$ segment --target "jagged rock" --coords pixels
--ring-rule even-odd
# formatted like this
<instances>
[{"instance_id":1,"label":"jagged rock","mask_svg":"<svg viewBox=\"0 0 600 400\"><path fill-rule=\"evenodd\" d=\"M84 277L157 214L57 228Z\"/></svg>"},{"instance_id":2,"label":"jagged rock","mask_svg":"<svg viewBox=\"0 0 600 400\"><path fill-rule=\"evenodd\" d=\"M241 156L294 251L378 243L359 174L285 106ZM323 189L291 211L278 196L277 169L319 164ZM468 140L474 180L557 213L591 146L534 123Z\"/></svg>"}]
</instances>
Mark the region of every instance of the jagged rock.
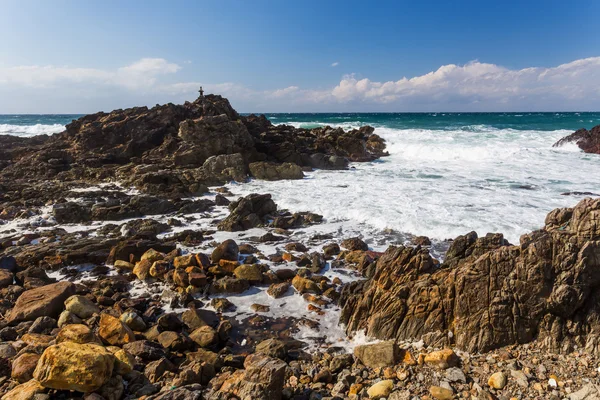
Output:
<instances>
[{"instance_id":1,"label":"jagged rock","mask_svg":"<svg viewBox=\"0 0 600 400\"><path fill-rule=\"evenodd\" d=\"M287 349L285 343L279 340L275 339L267 339L257 344L255 348L255 352L264 354L270 357L277 358L285 360L287 353Z\"/></svg>"},{"instance_id":2,"label":"jagged rock","mask_svg":"<svg viewBox=\"0 0 600 400\"><path fill-rule=\"evenodd\" d=\"M578 145L585 153L591 153L600 154L600 125L598 125L589 130L583 128L578 130L572 134L561 139L554 144L553 147L558 147L563 145L567 143L574 143Z\"/></svg>"},{"instance_id":3,"label":"jagged rock","mask_svg":"<svg viewBox=\"0 0 600 400\"><path fill-rule=\"evenodd\" d=\"M268 162L256 162L250 164L249 167L250 173L254 178L259 179L272 181L279 180L287 180L302 179L304 175L301 167L293 163L287 163L279 164Z\"/></svg>"},{"instance_id":4,"label":"jagged rock","mask_svg":"<svg viewBox=\"0 0 600 400\"><path fill-rule=\"evenodd\" d=\"M72 390L86 393L97 390L109 380L112 374L114 365L114 356L103 347L95 344L80 344L69 342L64 342L47 348L41 356L34 373L34 378L47 388L63 390Z\"/></svg>"},{"instance_id":5,"label":"jagged rock","mask_svg":"<svg viewBox=\"0 0 600 400\"><path fill-rule=\"evenodd\" d=\"M105 342L114 346L121 346L135 341L135 336L132 330L127 325L117 318L109 314L103 313L101 315L98 332L99 337Z\"/></svg>"},{"instance_id":6,"label":"jagged rock","mask_svg":"<svg viewBox=\"0 0 600 400\"><path fill-rule=\"evenodd\" d=\"M522 236L520 246L510 246L499 234L478 238L474 233L456 239L448 251L442 269L425 248L391 247L377 260L371 280L351 283L343 289L340 301L343 308L341 322L347 324L348 332L365 329L368 336L384 339L422 339L436 345L447 344L450 337L456 346L470 352L485 351L512 344L529 342L536 338L540 347L551 351L568 352L578 347L595 354L600 352L600 337L595 333L600 327L595 316L599 311L600 260L600 200L584 199L573 209L555 210L549 214L543 229Z\"/></svg>"},{"instance_id":7,"label":"jagged rock","mask_svg":"<svg viewBox=\"0 0 600 400\"><path fill-rule=\"evenodd\" d=\"M287 364L279 359L269 357L262 354L252 354L247 357L244 362L244 366L245 370L238 370L227 380L223 384L220 389L221 393L234 395L241 399L250 398L254 400L281 400Z\"/></svg>"},{"instance_id":8,"label":"jagged rock","mask_svg":"<svg viewBox=\"0 0 600 400\"><path fill-rule=\"evenodd\" d=\"M241 231L256 227L265 224L266 218L277 210L277 207L271 198L271 194L251 194L234 202L229 205L230 215L218 224L218 229L226 231Z\"/></svg>"},{"instance_id":9,"label":"jagged rock","mask_svg":"<svg viewBox=\"0 0 600 400\"><path fill-rule=\"evenodd\" d=\"M75 294L75 285L69 282L60 282L48 285L23 292L19 297L8 318L7 322L12 323L23 321L32 321L41 316L47 316L57 318L63 309L65 300L70 296Z\"/></svg>"}]
</instances>

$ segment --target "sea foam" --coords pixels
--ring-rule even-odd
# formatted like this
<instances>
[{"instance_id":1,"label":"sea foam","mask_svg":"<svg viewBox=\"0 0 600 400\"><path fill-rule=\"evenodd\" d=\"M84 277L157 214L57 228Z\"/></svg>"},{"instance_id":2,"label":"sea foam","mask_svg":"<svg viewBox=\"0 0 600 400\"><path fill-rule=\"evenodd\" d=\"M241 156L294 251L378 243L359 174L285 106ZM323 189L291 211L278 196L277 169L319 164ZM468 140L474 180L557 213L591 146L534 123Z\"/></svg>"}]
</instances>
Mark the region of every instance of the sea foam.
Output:
<instances>
[{"instance_id":1,"label":"sea foam","mask_svg":"<svg viewBox=\"0 0 600 400\"><path fill-rule=\"evenodd\" d=\"M46 134L49 135L61 132L65 130L65 126L60 124L52 124L48 125L44 124L26 125L0 124L0 134L12 135L17 136L23 137L27 137Z\"/></svg>"}]
</instances>

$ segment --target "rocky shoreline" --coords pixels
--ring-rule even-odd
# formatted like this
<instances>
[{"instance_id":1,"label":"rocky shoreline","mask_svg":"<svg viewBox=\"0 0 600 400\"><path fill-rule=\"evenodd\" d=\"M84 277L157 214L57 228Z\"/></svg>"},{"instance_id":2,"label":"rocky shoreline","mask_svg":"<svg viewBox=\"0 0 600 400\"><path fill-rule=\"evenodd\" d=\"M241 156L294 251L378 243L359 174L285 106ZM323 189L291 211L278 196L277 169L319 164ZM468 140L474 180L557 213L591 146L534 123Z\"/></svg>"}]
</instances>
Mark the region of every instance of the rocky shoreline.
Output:
<instances>
[{"instance_id":1,"label":"rocky shoreline","mask_svg":"<svg viewBox=\"0 0 600 400\"><path fill-rule=\"evenodd\" d=\"M0 395L2 400L33 399L275 399L526 399L598 399L599 368L600 200L585 199L573 208L551 211L543 229L523 236L519 245L511 245L498 233L479 238L474 232L452 240L442 262L431 255L429 238L419 237L381 252L374 251L367 238L322 230L323 218L309 211L293 213L280 209L269 194L237 195L230 181L300 179L311 169L347 169L350 162L369 162L385 156L385 143L370 126L350 131L331 128L303 129L273 125L263 116L239 116L224 98L210 94L191 103L122 110L86 116L68 125L63 134L30 138L0 137ZM360 334L383 341L365 343Z\"/></svg>"}]
</instances>

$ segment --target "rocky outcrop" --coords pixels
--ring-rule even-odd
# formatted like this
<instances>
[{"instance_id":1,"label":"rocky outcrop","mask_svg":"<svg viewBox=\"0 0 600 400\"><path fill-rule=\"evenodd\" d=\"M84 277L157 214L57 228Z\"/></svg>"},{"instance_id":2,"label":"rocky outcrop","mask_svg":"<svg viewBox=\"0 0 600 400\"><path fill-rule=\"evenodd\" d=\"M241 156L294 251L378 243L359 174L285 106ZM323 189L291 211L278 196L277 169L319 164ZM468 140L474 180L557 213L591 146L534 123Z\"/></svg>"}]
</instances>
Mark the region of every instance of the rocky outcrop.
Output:
<instances>
[{"instance_id":1,"label":"rocky outcrop","mask_svg":"<svg viewBox=\"0 0 600 400\"><path fill-rule=\"evenodd\" d=\"M585 153L589 153L600 154L600 125L598 125L589 130L583 128L578 130L572 134L561 139L554 144L553 147L559 147L565 144L570 143L574 143L580 147Z\"/></svg>"},{"instance_id":2,"label":"rocky outcrop","mask_svg":"<svg viewBox=\"0 0 600 400\"><path fill-rule=\"evenodd\" d=\"M64 182L98 182L116 180L135 187L147 194L159 194L173 198L204 193L209 185L223 184L230 180L245 181L250 164L260 162L253 166L253 174L261 179L300 179L301 167L340 169L346 168L350 161L359 162L370 161L385 155L385 141L373 133L373 127L364 127L347 132L340 128L304 129L281 125L273 125L263 116L241 116L232 108L227 99L217 95L208 95L182 105L166 104L151 108L139 107L87 115L67 125L65 132L51 136L26 139L0 138L0 148L0 202L18 199L35 199L39 206L50 200L59 200L64 194ZM71 218L80 221L89 219L88 211L70 204L56 209L56 216L66 222Z\"/></svg>"},{"instance_id":3,"label":"rocky outcrop","mask_svg":"<svg viewBox=\"0 0 600 400\"><path fill-rule=\"evenodd\" d=\"M390 247L376 263L368 281L350 283L343 291L341 302L343 308L341 322L347 324L348 332L365 329L368 336L383 339L422 339L432 344L452 344L471 352L481 352L512 344L525 343L538 339L538 345L550 351L569 352L576 348L583 348L594 354L600 353L599 291L600 285L600 200L585 199L573 208L555 210L548 215L544 229L521 236L520 246L508 245L501 235L489 235L480 239L473 233L456 239L448 251L445 263L440 266L424 247Z\"/></svg>"}]
</instances>

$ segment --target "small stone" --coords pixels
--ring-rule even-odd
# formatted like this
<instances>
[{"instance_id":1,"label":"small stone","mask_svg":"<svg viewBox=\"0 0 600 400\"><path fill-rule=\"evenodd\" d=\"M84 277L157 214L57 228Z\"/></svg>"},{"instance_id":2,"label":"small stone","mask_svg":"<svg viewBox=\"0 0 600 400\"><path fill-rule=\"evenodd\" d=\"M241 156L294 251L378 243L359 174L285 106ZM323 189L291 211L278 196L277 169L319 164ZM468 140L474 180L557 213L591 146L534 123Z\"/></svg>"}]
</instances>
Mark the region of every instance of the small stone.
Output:
<instances>
[{"instance_id":1,"label":"small stone","mask_svg":"<svg viewBox=\"0 0 600 400\"><path fill-rule=\"evenodd\" d=\"M367 395L368 393L370 399L382 399L388 397L392 390L393 390L394 386L393 380L383 380L372 385L367 391Z\"/></svg>"},{"instance_id":2,"label":"small stone","mask_svg":"<svg viewBox=\"0 0 600 400\"><path fill-rule=\"evenodd\" d=\"M497 372L493 374L492 374L488 380L488 385L493 388L499 390L503 389L506 385L507 381L506 375L502 372Z\"/></svg>"},{"instance_id":3,"label":"small stone","mask_svg":"<svg viewBox=\"0 0 600 400\"><path fill-rule=\"evenodd\" d=\"M437 386L431 386L429 390L430 393L433 398L439 400L451 400L454 398L454 394L452 390L443 387Z\"/></svg>"},{"instance_id":4,"label":"small stone","mask_svg":"<svg viewBox=\"0 0 600 400\"><path fill-rule=\"evenodd\" d=\"M452 349L444 349L439 351L435 351L425 355L423 360L426 364L437 367L442 369L446 369L450 367L454 367L458 365L460 361L459 357L455 353Z\"/></svg>"}]
</instances>

